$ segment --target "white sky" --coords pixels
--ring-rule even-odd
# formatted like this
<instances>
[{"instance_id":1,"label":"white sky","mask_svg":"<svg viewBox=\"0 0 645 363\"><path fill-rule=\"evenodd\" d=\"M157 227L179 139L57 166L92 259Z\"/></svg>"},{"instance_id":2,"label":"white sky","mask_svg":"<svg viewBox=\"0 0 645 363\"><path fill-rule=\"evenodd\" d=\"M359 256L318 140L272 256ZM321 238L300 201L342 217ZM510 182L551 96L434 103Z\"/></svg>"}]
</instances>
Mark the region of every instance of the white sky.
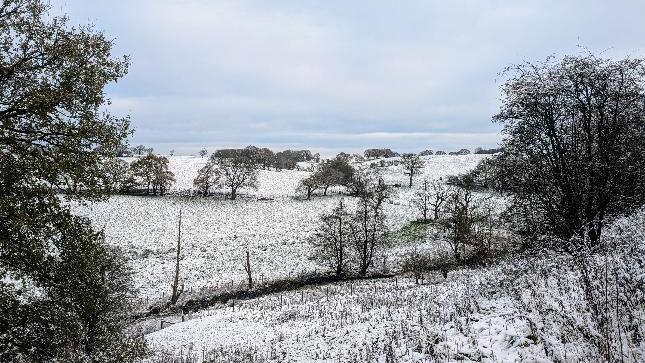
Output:
<instances>
[{"instance_id":1,"label":"white sky","mask_svg":"<svg viewBox=\"0 0 645 363\"><path fill-rule=\"evenodd\" d=\"M580 53L579 45L609 57L645 57L645 1L285 1L51 0L55 11L68 13L74 24L93 23L115 41L114 55L130 54L132 62L129 75L108 89L115 115L130 114L136 131L131 143L149 145L162 152L172 149L181 154L194 153L203 148L255 145L275 148L307 148L327 154L358 151L370 147L389 147L398 151L444 150L496 146L500 126L489 121L498 108L499 72L509 65L526 60L540 61L548 56Z\"/></svg>"}]
</instances>

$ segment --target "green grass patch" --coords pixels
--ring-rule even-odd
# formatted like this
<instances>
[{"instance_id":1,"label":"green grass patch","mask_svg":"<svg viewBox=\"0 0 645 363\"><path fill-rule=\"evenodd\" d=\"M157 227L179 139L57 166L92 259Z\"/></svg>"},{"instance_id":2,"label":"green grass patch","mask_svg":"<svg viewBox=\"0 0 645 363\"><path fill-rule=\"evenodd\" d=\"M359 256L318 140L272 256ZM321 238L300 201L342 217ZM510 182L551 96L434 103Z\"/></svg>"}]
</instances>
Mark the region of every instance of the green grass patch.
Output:
<instances>
[{"instance_id":1,"label":"green grass patch","mask_svg":"<svg viewBox=\"0 0 645 363\"><path fill-rule=\"evenodd\" d=\"M389 237L390 241L394 244L407 244L417 242L425 239L425 238L432 227L432 223L428 221L419 221L415 220L407 223L402 227L398 230L390 232Z\"/></svg>"}]
</instances>

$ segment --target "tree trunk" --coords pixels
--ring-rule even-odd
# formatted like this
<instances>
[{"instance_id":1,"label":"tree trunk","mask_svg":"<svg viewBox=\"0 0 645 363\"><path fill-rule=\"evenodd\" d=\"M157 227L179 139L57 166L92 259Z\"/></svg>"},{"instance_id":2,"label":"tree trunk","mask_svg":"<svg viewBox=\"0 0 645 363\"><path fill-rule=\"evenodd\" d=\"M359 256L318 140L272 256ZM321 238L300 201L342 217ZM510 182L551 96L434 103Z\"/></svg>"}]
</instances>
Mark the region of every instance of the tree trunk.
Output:
<instances>
[{"instance_id":1,"label":"tree trunk","mask_svg":"<svg viewBox=\"0 0 645 363\"><path fill-rule=\"evenodd\" d=\"M409 188L411 188L413 184L413 172L411 169L410 173L409 184Z\"/></svg>"},{"instance_id":2,"label":"tree trunk","mask_svg":"<svg viewBox=\"0 0 645 363\"><path fill-rule=\"evenodd\" d=\"M251 290L253 286L252 272L251 268L250 259L250 254L248 250L247 249L246 253L245 270L247 274L248 284L248 289Z\"/></svg>"},{"instance_id":3,"label":"tree trunk","mask_svg":"<svg viewBox=\"0 0 645 363\"><path fill-rule=\"evenodd\" d=\"M336 271L336 275L338 276L342 275L343 271L342 272L343 267L344 253L344 247L342 239L343 236L342 231L342 217L339 217L339 231L338 229L339 237L339 252L338 257L339 255ZM342 209L342 200L340 205Z\"/></svg>"},{"instance_id":4,"label":"tree trunk","mask_svg":"<svg viewBox=\"0 0 645 363\"><path fill-rule=\"evenodd\" d=\"M182 212L180 208L179 218L178 229L177 250L176 255L175 274L172 289L171 304L174 305L177 301L183 291L183 283L181 289L178 288L179 282L179 267L181 247L181 218Z\"/></svg>"},{"instance_id":5,"label":"tree trunk","mask_svg":"<svg viewBox=\"0 0 645 363\"><path fill-rule=\"evenodd\" d=\"M237 192L237 188L233 187L231 187L231 198L229 199L234 200L236 199Z\"/></svg>"}]
</instances>

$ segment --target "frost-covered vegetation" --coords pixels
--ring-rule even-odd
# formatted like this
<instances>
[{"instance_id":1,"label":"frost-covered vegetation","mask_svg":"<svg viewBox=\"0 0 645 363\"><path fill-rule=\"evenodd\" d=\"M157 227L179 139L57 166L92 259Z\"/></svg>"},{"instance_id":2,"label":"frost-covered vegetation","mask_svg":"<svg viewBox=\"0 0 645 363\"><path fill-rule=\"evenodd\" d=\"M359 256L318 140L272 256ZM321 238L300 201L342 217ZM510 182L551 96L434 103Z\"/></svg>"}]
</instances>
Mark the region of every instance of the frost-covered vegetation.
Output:
<instances>
[{"instance_id":1,"label":"frost-covered vegetation","mask_svg":"<svg viewBox=\"0 0 645 363\"><path fill-rule=\"evenodd\" d=\"M200 150L198 157L158 155L144 145L128 148L129 118L111 116L104 88L126 74L130 60L112 56L112 40L92 26L68 27L68 16L56 16L43 0L5 0L0 7L0 291L0 362L433 362L438 361L645 362L645 114L645 59L610 60L587 54L513 66L505 72L499 113L493 118L503 125L501 148L408 154L381 148L324 159L308 150L274 150L252 146L236 149Z\"/></svg>"},{"instance_id":2,"label":"frost-covered vegetation","mask_svg":"<svg viewBox=\"0 0 645 363\"><path fill-rule=\"evenodd\" d=\"M75 207L75 212L89 217L97 227L104 230L107 242L123 248L128 254L135 272L134 277L141 299L156 300L168 293L174 266L173 260L176 237L176 227L179 210L183 208L183 258L181 264L187 291L218 287L232 282L236 286L244 280L243 257L245 251L249 249L257 281L283 278L307 272L321 271L322 267L313 261L307 239L315 227L318 215L331 210L342 197L352 204L351 198L338 194L340 187L328 197L305 200L297 198L296 191L299 181L312 173L304 171L262 171L259 176L258 189L243 190L239 200L232 201L220 196L206 197L166 196L162 198L137 196L112 196L108 201ZM442 156L426 156L423 176L432 179L444 178L474 168L485 156L472 155L460 157ZM384 205L390 230L396 230L419 217L411 200L415 189L397 188L394 198ZM205 162L201 157L169 156L169 168L177 177L177 182L170 190L182 195L192 190L192 180ZM382 169L383 178L388 184L404 183L407 179L400 165ZM398 259L386 258L386 269L395 269ZM395 256L401 256L407 247L395 246Z\"/></svg>"},{"instance_id":3,"label":"frost-covered vegetation","mask_svg":"<svg viewBox=\"0 0 645 363\"><path fill-rule=\"evenodd\" d=\"M608 341L614 353L622 355L625 361L641 362L645 353L643 314L645 263L643 251L645 244L644 213L616 222L607 238L618 241L621 247L617 252L595 261L582 262L559 254L521 254L486 267L461 269L449 273L445 280L438 272L428 273L420 285L411 278L401 277L314 287L247 300L237 301L187 316L188 320L148 335L147 339L158 355L152 361L169 361L179 357L193 361L227 362L232 361L334 361L349 362L382 361L403 362L448 361L563 361L568 362L597 361L604 345L598 330L598 316L585 295L580 266L591 269L594 287L592 302L598 303L612 328Z\"/></svg>"}]
</instances>

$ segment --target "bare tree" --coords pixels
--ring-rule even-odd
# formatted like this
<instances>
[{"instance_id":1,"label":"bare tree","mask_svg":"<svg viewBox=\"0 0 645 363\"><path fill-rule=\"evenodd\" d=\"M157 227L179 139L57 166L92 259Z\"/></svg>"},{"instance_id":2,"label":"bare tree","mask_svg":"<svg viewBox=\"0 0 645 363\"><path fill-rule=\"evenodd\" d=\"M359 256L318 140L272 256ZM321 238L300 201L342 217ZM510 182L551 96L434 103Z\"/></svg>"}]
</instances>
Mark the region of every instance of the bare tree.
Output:
<instances>
[{"instance_id":1,"label":"bare tree","mask_svg":"<svg viewBox=\"0 0 645 363\"><path fill-rule=\"evenodd\" d=\"M428 221L428 213L430 209L430 206L432 195L431 195L429 186L430 182L428 179L424 179L422 186L422 189L416 192L414 197L412 200L412 204L418 208L421 213L423 221Z\"/></svg>"},{"instance_id":2,"label":"bare tree","mask_svg":"<svg viewBox=\"0 0 645 363\"><path fill-rule=\"evenodd\" d=\"M412 202L418 209L421 214L424 222L429 220L429 214L432 213L432 221L439 221L439 215L450 193L448 187L444 184L437 180L424 179L422 186L422 189L416 192Z\"/></svg>"},{"instance_id":3,"label":"bare tree","mask_svg":"<svg viewBox=\"0 0 645 363\"><path fill-rule=\"evenodd\" d=\"M193 182L194 187L204 196L208 195L211 189L215 186L219 185L221 180L221 173L215 162L209 161L199 170L197 175Z\"/></svg>"},{"instance_id":4,"label":"bare tree","mask_svg":"<svg viewBox=\"0 0 645 363\"><path fill-rule=\"evenodd\" d=\"M320 187L319 174L315 173L306 178L300 181L298 186L297 191L306 195L306 200L310 200L312 193Z\"/></svg>"},{"instance_id":5,"label":"bare tree","mask_svg":"<svg viewBox=\"0 0 645 363\"><path fill-rule=\"evenodd\" d=\"M418 156L410 153L408 154L402 154L401 160L403 167L405 171L405 175L409 175L409 187L412 187L413 181L414 176L420 174L424 165L424 161Z\"/></svg>"},{"instance_id":6,"label":"bare tree","mask_svg":"<svg viewBox=\"0 0 645 363\"><path fill-rule=\"evenodd\" d=\"M472 191L460 188L451 188L446 203L446 216L439 221L443 229L445 239L450 246L456 263L460 264L466 261L471 256L467 255L473 251L480 260L487 257L490 251L490 241L492 238L492 225L493 221L490 209L486 211L482 200L476 198Z\"/></svg>"},{"instance_id":7,"label":"bare tree","mask_svg":"<svg viewBox=\"0 0 645 363\"><path fill-rule=\"evenodd\" d=\"M178 230L178 234L176 250L175 270L174 279L172 285L172 292L170 304L175 305L184 290L184 286L183 282L180 288L179 286L180 264L181 242L181 228L182 214L182 210L180 209L179 215Z\"/></svg>"},{"instance_id":8,"label":"bare tree","mask_svg":"<svg viewBox=\"0 0 645 363\"><path fill-rule=\"evenodd\" d=\"M201 156L202 158L207 155L208 152L207 149L203 148L199 151L200 158Z\"/></svg>"},{"instance_id":9,"label":"bare tree","mask_svg":"<svg viewBox=\"0 0 645 363\"><path fill-rule=\"evenodd\" d=\"M342 200L336 208L330 213L323 215L320 220L320 224L316 232L311 238L311 242L316 251L316 257L324 263L329 265L336 275L340 276L344 275L349 261L348 254L349 235L350 231L349 226L351 222L351 216L346 209Z\"/></svg>"},{"instance_id":10,"label":"bare tree","mask_svg":"<svg viewBox=\"0 0 645 363\"><path fill-rule=\"evenodd\" d=\"M245 254L245 261L244 268L247 275L248 284L248 288L250 291L253 287L253 282L251 266L250 259L250 252L247 250Z\"/></svg>"},{"instance_id":11,"label":"bare tree","mask_svg":"<svg viewBox=\"0 0 645 363\"><path fill-rule=\"evenodd\" d=\"M358 196L359 198L358 205L351 224L349 225L354 249L358 258L359 275L365 275L372 264L374 256L376 251L384 247L387 241L386 237L387 229L384 222L385 218L383 207L384 202L389 198L391 193L390 189L380 177L376 180L365 177L365 188Z\"/></svg>"}]
</instances>

